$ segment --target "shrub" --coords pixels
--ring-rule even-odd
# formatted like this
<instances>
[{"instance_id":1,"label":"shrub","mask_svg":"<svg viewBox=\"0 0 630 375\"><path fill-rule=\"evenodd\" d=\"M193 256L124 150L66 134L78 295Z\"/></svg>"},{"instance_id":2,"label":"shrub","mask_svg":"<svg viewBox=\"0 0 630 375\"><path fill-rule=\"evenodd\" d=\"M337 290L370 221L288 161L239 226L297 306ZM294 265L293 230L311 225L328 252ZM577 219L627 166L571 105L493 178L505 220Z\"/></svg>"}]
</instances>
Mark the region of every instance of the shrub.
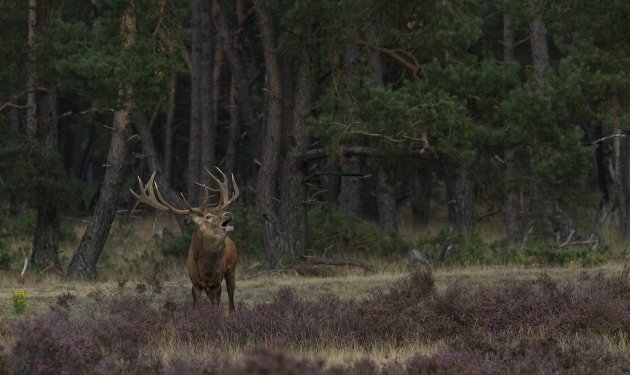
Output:
<instances>
[{"instance_id":1,"label":"shrub","mask_svg":"<svg viewBox=\"0 0 630 375\"><path fill-rule=\"evenodd\" d=\"M558 282L544 274L534 280L524 281L507 280L491 285L470 287L460 282L448 285L445 290L436 289L429 268L419 268L412 271L389 290L375 292L368 299L344 301L334 296L303 300L292 288L280 288L270 301L241 306L230 315L222 308L206 302L195 308L189 303L155 294L118 288L109 296L103 292L76 310L71 293L60 294L52 310L40 316L25 317L15 324L10 348L0 355L0 370L3 365L14 373L159 373L346 374L525 373L629 373L630 360L624 357L625 351L610 350L610 342L617 338L621 346L630 328L630 283L627 278L585 275L574 281ZM325 369L322 361L293 357L284 351L296 349L314 349L326 344L345 345L367 349L382 346L401 346L418 342L440 342L440 348L436 354L419 354L403 362L392 361L380 367L367 358L345 365ZM231 365L218 363L219 353L214 353L212 358L190 359L183 354L164 363L160 357L151 357L153 338L170 337L177 342L213 348L242 348L246 354L241 362Z\"/></svg>"},{"instance_id":2,"label":"shrub","mask_svg":"<svg viewBox=\"0 0 630 375\"><path fill-rule=\"evenodd\" d=\"M376 224L362 220L355 216L335 207L327 205L319 205L310 209L308 214L309 232L309 249L315 253L324 253L327 248L338 254L349 253L359 253L382 256L389 256L393 254L404 254L412 248L413 244L394 232L389 233L379 228Z\"/></svg>"},{"instance_id":3,"label":"shrub","mask_svg":"<svg viewBox=\"0 0 630 375\"><path fill-rule=\"evenodd\" d=\"M192 228L181 234L176 236L173 240L159 245L159 250L161 254L167 257L171 257L181 259L186 259L190 245L192 234Z\"/></svg>"},{"instance_id":4,"label":"shrub","mask_svg":"<svg viewBox=\"0 0 630 375\"><path fill-rule=\"evenodd\" d=\"M15 329L15 342L10 360L11 373L30 374L82 374L87 373L94 367L101 357L100 352L91 341L89 335L81 335L74 331L65 316L55 313L50 313L43 316L33 316L18 323Z\"/></svg>"},{"instance_id":5,"label":"shrub","mask_svg":"<svg viewBox=\"0 0 630 375\"><path fill-rule=\"evenodd\" d=\"M305 358L299 359L281 352L271 350L264 348L260 348L246 354L243 360L243 365L242 372L247 374L291 375L315 375L326 374L324 367L324 362L320 360L314 361Z\"/></svg>"},{"instance_id":6,"label":"shrub","mask_svg":"<svg viewBox=\"0 0 630 375\"><path fill-rule=\"evenodd\" d=\"M23 291L15 291L13 294L13 304L14 310L16 314L21 314L25 313L28 308L28 296L26 292L26 291L21 290Z\"/></svg>"},{"instance_id":7,"label":"shrub","mask_svg":"<svg viewBox=\"0 0 630 375\"><path fill-rule=\"evenodd\" d=\"M235 242L240 254L244 254L250 257L257 258L264 258L265 254L263 240L262 230L254 206L238 205L233 208L234 226L234 231L230 232L230 236Z\"/></svg>"}]
</instances>

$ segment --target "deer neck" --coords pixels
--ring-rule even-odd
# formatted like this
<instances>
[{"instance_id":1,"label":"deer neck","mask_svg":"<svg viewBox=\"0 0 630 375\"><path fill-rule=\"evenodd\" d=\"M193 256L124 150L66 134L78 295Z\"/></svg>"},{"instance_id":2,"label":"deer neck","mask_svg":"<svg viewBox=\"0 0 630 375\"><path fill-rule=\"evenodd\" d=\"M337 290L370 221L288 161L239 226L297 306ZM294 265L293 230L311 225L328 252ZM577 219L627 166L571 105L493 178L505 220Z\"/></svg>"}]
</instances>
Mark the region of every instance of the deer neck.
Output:
<instances>
[{"instance_id":1,"label":"deer neck","mask_svg":"<svg viewBox=\"0 0 630 375\"><path fill-rule=\"evenodd\" d=\"M200 250L205 253L219 252L223 252L225 245L225 233L217 233L217 231L209 230L200 226L194 233Z\"/></svg>"}]
</instances>

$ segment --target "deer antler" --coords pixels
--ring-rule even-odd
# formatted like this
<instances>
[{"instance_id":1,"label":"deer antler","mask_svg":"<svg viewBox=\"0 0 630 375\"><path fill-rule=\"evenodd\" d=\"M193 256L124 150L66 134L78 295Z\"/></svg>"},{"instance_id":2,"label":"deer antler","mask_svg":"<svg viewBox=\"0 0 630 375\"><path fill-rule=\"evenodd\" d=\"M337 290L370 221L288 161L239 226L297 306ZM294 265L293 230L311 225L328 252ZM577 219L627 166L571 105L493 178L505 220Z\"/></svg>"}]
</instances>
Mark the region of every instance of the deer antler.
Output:
<instances>
[{"instance_id":1,"label":"deer antler","mask_svg":"<svg viewBox=\"0 0 630 375\"><path fill-rule=\"evenodd\" d=\"M222 210L232 203L239 195L240 193L239 189L235 181L233 174L231 176L232 183L234 191L232 197L228 199L229 194L228 193L227 183L228 183L226 175L217 167L215 167L219 172L223 178L223 181L221 181L215 176L206 168L204 168L205 170L218 185L220 197L217 206L207 208L207 210L212 211ZM209 189L204 186L206 189L206 194ZM208 197L208 194L205 196Z\"/></svg>"},{"instance_id":2,"label":"deer antler","mask_svg":"<svg viewBox=\"0 0 630 375\"><path fill-rule=\"evenodd\" d=\"M214 176L207 168L206 171L219 186L219 200L216 206L206 206L211 196L211 191L217 191L199 183L205 190L204 199L199 207L193 207L182 194L182 198L188 209L178 209L164 199L155 180L156 172L153 173L146 185L142 183L141 177L138 177L141 192L137 193L130 189L133 196L137 199L139 203L144 203L159 210L172 213L178 215L189 215L193 214L202 216L207 212L211 212L221 210L225 208L235 200L239 195L239 190L233 175L231 177L234 190L232 197L228 199L227 177L218 167L216 168L223 177L223 182Z\"/></svg>"}]
</instances>

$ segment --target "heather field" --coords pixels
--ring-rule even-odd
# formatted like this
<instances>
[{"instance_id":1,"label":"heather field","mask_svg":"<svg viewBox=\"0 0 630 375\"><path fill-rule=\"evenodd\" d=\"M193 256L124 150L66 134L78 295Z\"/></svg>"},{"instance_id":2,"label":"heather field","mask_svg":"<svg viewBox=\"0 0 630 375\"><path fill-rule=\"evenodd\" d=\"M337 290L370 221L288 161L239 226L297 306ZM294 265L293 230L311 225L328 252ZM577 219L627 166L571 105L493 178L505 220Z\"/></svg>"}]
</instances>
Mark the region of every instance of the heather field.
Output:
<instances>
[{"instance_id":1,"label":"heather field","mask_svg":"<svg viewBox=\"0 0 630 375\"><path fill-rule=\"evenodd\" d=\"M168 278L112 279L93 283L71 281L51 276L33 276L20 280L13 272L0 275L2 308L0 373L79 374L91 373L174 374L200 373L293 374L588 374L624 374L630 372L630 281L627 268L613 262L590 268L485 267L437 268L416 267L408 271L403 264L391 263L370 274L352 270L338 270L326 277L303 277L293 272L271 273L242 270L237 281L237 312L228 315L226 305L217 308L208 304L193 310L185 273L173 271ZM15 313L14 291L26 291L27 308L23 314Z\"/></svg>"}]
</instances>

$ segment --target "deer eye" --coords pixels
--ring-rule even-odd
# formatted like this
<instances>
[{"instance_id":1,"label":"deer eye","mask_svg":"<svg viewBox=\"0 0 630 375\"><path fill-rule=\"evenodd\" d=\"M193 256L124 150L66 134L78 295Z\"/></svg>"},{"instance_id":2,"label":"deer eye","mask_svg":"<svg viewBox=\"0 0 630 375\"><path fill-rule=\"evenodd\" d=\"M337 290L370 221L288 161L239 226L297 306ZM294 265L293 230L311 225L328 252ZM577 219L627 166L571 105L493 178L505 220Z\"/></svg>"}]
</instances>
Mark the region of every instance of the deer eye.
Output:
<instances>
[{"instance_id":1,"label":"deer eye","mask_svg":"<svg viewBox=\"0 0 630 375\"><path fill-rule=\"evenodd\" d=\"M206 220L208 220L212 219L213 215L211 214L206 214L205 217Z\"/></svg>"}]
</instances>

